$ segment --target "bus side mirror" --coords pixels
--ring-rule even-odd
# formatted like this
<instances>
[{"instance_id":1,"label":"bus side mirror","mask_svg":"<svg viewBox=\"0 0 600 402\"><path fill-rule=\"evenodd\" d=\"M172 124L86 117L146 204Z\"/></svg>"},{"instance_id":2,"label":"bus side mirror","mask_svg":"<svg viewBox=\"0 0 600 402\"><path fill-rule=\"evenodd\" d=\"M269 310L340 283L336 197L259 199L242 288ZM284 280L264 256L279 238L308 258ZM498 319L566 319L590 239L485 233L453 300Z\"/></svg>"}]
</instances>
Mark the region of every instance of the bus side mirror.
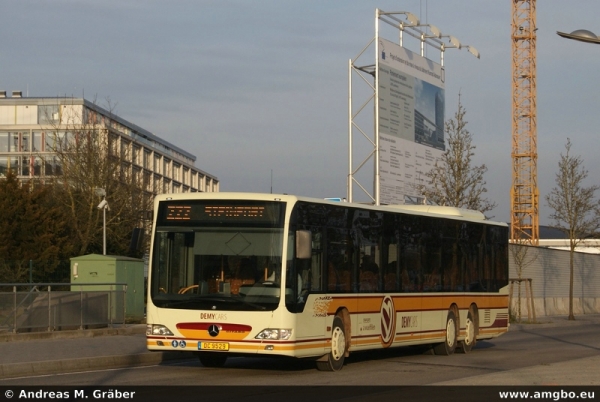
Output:
<instances>
[{"instance_id":1,"label":"bus side mirror","mask_svg":"<svg viewBox=\"0 0 600 402\"><path fill-rule=\"evenodd\" d=\"M296 230L296 258L301 259L310 259L312 255L312 235L311 231L305 230Z\"/></svg>"}]
</instances>

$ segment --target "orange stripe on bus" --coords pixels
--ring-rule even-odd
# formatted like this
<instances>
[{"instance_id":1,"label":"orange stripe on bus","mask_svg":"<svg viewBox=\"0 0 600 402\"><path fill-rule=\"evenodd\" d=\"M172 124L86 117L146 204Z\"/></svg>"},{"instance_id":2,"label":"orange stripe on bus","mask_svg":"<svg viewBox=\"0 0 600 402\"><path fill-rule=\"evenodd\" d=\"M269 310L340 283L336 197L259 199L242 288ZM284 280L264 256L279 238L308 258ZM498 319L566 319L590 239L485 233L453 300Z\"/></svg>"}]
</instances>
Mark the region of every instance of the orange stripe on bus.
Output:
<instances>
[{"instance_id":1,"label":"orange stripe on bus","mask_svg":"<svg viewBox=\"0 0 600 402\"><path fill-rule=\"evenodd\" d=\"M446 310L452 304L457 304L459 309L468 309L473 302L480 309L508 308L508 295L467 295L463 296L443 295L424 295L422 296L393 296L394 304L397 312L406 311L433 311ZM384 295L378 296L364 296L358 295L354 297L342 296L339 297L333 296L327 310L328 315L333 315L342 307L346 308L350 314L379 313Z\"/></svg>"}]
</instances>

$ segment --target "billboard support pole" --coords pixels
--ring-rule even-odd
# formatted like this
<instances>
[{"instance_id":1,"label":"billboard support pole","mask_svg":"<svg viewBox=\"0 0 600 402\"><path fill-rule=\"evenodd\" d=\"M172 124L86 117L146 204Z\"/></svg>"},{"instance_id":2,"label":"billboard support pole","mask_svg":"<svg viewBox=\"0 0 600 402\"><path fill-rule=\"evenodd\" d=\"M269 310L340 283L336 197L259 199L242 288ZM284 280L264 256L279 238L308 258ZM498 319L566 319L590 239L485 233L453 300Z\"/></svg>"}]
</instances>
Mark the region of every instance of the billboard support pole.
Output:
<instances>
[{"instance_id":1,"label":"billboard support pole","mask_svg":"<svg viewBox=\"0 0 600 402\"><path fill-rule=\"evenodd\" d=\"M479 59L479 52L471 46L463 45L452 35L443 35L437 27L429 24L422 24L414 14L405 11L391 12L375 9L375 37L354 59L349 59L348 78L348 160L347 197L348 202L355 202L353 189L355 185L367 195L373 204L405 203L408 197L421 203L418 187L426 170L445 148L443 115L444 51L450 48L466 48ZM442 92L434 97L426 93L426 100L434 99L435 110L432 118L430 102L423 109L416 109L416 92L412 94L400 92L410 87L407 80L411 78L441 88ZM358 92L354 92L352 76L355 72L368 85L368 96L366 102L354 110L353 103ZM355 133L363 136L371 148L364 160L354 167L357 148L353 137ZM441 62L435 71L429 70L432 62L425 58L426 45L439 50ZM373 100L372 130L363 130L360 125L359 114L371 114L365 107ZM373 166L373 173L367 172L366 178L372 179L372 194L359 182L357 174L365 166ZM422 57L402 59L413 52L405 47L405 34L418 40L421 48L414 54ZM398 31L398 44L382 38L381 21ZM375 61L360 66L355 63L375 41ZM383 133L381 119L386 123ZM373 164L366 164L372 156ZM410 134L411 126L414 133ZM411 105L414 109L410 112Z\"/></svg>"},{"instance_id":2,"label":"billboard support pole","mask_svg":"<svg viewBox=\"0 0 600 402\"><path fill-rule=\"evenodd\" d=\"M348 70L348 116L349 120L348 129L348 165L347 188L347 198L348 202L353 202L353 173L352 169L353 165L352 155L353 149L352 134L353 130L352 101L352 68L353 66L352 59L349 59Z\"/></svg>"},{"instance_id":3,"label":"billboard support pole","mask_svg":"<svg viewBox=\"0 0 600 402\"><path fill-rule=\"evenodd\" d=\"M380 206L380 155L379 132L379 55L379 30L380 10L376 8L375 19L375 67L374 74L375 78L374 117L374 129L375 151L374 164L375 162L374 171L374 191L375 205Z\"/></svg>"}]
</instances>

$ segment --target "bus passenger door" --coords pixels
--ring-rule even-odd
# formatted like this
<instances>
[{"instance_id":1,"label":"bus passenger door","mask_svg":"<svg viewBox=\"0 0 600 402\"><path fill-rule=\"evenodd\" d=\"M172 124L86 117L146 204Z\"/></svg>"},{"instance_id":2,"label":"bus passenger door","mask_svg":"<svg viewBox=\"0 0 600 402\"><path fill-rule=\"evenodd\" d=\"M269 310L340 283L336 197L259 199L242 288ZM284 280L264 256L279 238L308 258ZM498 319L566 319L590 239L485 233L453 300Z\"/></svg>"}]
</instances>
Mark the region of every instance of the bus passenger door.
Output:
<instances>
[{"instance_id":1,"label":"bus passenger door","mask_svg":"<svg viewBox=\"0 0 600 402\"><path fill-rule=\"evenodd\" d=\"M326 337L327 315L330 302L324 293L324 284L322 242L322 235L320 231L312 230L310 235L311 239L311 243L310 258L296 258L295 263L296 269L302 284L301 296L303 304L302 308L296 313L296 338L301 341L308 347L303 350L312 349L314 355L315 348L325 350L325 346L321 341ZM312 339L316 340L314 344L304 341L309 341ZM300 356L303 351L299 351Z\"/></svg>"}]
</instances>

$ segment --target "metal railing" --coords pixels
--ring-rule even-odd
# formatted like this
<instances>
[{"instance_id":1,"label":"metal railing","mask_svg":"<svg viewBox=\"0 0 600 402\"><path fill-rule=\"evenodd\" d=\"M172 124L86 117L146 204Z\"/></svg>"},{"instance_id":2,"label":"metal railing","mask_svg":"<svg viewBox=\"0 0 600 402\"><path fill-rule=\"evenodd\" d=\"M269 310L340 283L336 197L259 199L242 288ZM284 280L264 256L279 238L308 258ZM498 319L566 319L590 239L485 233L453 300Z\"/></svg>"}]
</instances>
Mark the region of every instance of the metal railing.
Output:
<instances>
[{"instance_id":1,"label":"metal railing","mask_svg":"<svg viewBox=\"0 0 600 402\"><path fill-rule=\"evenodd\" d=\"M116 324L126 324L126 301L127 283L80 283L76 284L58 283L0 283L0 332L21 332L50 331L72 329L81 329L93 327L111 327Z\"/></svg>"}]
</instances>

